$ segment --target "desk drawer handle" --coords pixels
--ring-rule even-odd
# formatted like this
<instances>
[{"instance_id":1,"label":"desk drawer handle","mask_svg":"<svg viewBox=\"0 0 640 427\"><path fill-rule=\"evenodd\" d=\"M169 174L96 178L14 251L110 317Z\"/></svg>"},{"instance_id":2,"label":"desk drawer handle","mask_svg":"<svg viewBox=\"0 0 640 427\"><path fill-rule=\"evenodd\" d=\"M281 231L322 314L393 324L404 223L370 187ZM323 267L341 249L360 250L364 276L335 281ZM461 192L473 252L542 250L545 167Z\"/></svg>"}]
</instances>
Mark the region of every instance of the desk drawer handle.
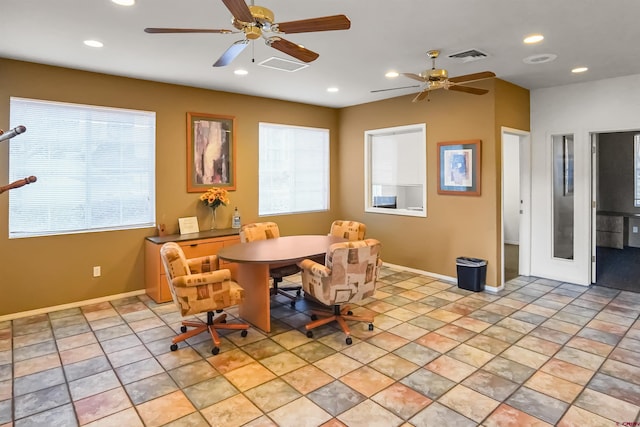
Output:
<instances>
[{"instance_id":1,"label":"desk drawer handle","mask_svg":"<svg viewBox=\"0 0 640 427\"><path fill-rule=\"evenodd\" d=\"M196 244L191 244L190 247L197 247L198 246L197 242Z\"/></svg>"}]
</instances>

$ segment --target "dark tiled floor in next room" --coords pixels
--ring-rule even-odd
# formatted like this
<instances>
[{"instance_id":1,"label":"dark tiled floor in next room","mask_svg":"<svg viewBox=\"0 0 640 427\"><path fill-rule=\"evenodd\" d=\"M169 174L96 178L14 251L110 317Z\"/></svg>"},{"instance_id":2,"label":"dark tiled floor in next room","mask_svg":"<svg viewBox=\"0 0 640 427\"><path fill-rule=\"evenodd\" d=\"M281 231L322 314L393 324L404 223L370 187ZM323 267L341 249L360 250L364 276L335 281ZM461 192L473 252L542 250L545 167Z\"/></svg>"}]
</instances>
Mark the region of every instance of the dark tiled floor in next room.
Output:
<instances>
[{"instance_id":1,"label":"dark tiled floor in next room","mask_svg":"<svg viewBox=\"0 0 640 427\"><path fill-rule=\"evenodd\" d=\"M169 351L170 338L179 327L180 317L172 303L157 305L144 296L129 298L0 323L0 426L218 426L499 426L611 426L640 421L640 294L595 287L587 288L545 280L521 277L511 281L499 295L469 292L433 278L384 268L376 296L353 311L376 311L375 331L368 331L366 323L353 325L354 344L346 346L343 334L332 326L323 327L309 340L303 331L308 305L302 300L294 311L285 300L273 301L274 331L267 335L252 328L245 339L237 331L226 335L219 355L210 355L212 343L203 333L175 352Z\"/></svg>"}]
</instances>

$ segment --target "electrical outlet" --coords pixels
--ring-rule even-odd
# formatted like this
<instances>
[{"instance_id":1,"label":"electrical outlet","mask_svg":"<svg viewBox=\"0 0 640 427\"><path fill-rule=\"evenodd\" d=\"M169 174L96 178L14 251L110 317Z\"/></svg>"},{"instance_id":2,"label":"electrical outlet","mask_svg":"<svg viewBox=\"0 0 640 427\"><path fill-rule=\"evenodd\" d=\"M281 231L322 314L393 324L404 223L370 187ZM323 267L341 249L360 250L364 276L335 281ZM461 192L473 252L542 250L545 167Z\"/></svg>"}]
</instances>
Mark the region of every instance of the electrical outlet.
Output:
<instances>
[{"instance_id":1,"label":"electrical outlet","mask_svg":"<svg viewBox=\"0 0 640 427\"><path fill-rule=\"evenodd\" d=\"M93 277L100 277L101 275L101 267L99 266L94 266L93 269Z\"/></svg>"}]
</instances>

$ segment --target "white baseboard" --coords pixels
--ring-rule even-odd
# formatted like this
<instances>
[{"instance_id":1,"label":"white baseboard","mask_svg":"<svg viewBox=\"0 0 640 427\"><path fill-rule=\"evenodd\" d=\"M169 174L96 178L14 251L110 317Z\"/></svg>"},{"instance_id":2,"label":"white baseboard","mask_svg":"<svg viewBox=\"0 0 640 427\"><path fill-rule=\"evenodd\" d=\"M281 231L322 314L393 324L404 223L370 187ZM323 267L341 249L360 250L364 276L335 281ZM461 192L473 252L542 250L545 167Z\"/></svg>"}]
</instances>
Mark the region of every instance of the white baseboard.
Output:
<instances>
[{"instance_id":1,"label":"white baseboard","mask_svg":"<svg viewBox=\"0 0 640 427\"><path fill-rule=\"evenodd\" d=\"M37 309L28 311L13 313L6 315L0 316L0 322L12 320L25 317L33 316L46 313L93 304L134 296L145 294L145 290L137 290L130 292L112 295L93 299L80 301L54 306ZM436 278L436 279L455 284L457 283L457 278L443 275L422 270L407 267L384 262L383 265L387 267L429 276ZM485 286L485 290L494 293L504 288L503 286L499 287Z\"/></svg>"},{"instance_id":2,"label":"white baseboard","mask_svg":"<svg viewBox=\"0 0 640 427\"><path fill-rule=\"evenodd\" d=\"M443 275L435 273L429 272L423 270L415 269L403 266L392 264L383 261L383 265L392 268L400 270L407 271L415 273L429 276L434 277L440 280L453 283L457 283L457 278Z\"/></svg>"},{"instance_id":3,"label":"white baseboard","mask_svg":"<svg viewBox=\"0 0 640 427\"><path fill-rule=\"evenodd\" d=\"M71 303L48 307L27 311L14 313L6 315L0 316L0 322L47 313L91 304L95 304L108 301L145 294L145 289L118 294L87 300L79 301Z\"/></svg>"},{"instance_id":4,"label":"white baseboard","mask_svg":"<svg viewBox=\"0 0 640 427\"><path fill-rule=\"evenodd\" d=\"M454 284L457 284L457 277L452 277L439 274L411 268L393 264L383 262L383 265L392 268L396 269L434 277L440 280ZM496 293L504 289L504 285L498 287L490 286L485 285L485 290L492 293Z\"/></svg>"}]
</instances>

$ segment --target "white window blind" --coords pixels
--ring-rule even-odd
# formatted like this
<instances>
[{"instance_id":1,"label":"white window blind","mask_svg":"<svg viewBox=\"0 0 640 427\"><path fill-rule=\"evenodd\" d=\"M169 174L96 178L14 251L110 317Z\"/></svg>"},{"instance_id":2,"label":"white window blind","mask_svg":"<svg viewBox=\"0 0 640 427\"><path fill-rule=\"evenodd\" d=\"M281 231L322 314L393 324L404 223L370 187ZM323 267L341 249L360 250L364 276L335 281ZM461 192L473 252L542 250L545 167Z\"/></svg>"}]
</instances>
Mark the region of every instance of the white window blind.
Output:
<instances>
[{"instance_id":1,"label":"white window blind","mask_svg":"<svg viewBox=\"0 0 640 427\"><path fill-rule=\"evenodd\" d=\"M155 225L155 112L150 112L19 98L11 97L10 102L10 121L12 127L23 125L28 129L25 133L11 140L9 150L9 170L10 182L32 175L37 177L37 182L11 191L9 199L9 238L14 238L134 228L151 227Z\"/></svg>"},{"instance_id":2,"label":"white window blind","mask_svg":"<svg viewBox=\"0 0 640 427\"><path fill-rule=\"evenodd\" d=\"M365 131L365 211L386 214L426 217L426 123Z\"/></svg>"},{"instance_id":3,"label":"white window blind","mask_svg":"<svg viewBox=\"0 0 640 427\"><path fill-rule=\"evenodd\" d=\"M266 123L259 123L259 216L328 210L329 198L329 129L300 127Z\"/></svg>"}]
</instances>

